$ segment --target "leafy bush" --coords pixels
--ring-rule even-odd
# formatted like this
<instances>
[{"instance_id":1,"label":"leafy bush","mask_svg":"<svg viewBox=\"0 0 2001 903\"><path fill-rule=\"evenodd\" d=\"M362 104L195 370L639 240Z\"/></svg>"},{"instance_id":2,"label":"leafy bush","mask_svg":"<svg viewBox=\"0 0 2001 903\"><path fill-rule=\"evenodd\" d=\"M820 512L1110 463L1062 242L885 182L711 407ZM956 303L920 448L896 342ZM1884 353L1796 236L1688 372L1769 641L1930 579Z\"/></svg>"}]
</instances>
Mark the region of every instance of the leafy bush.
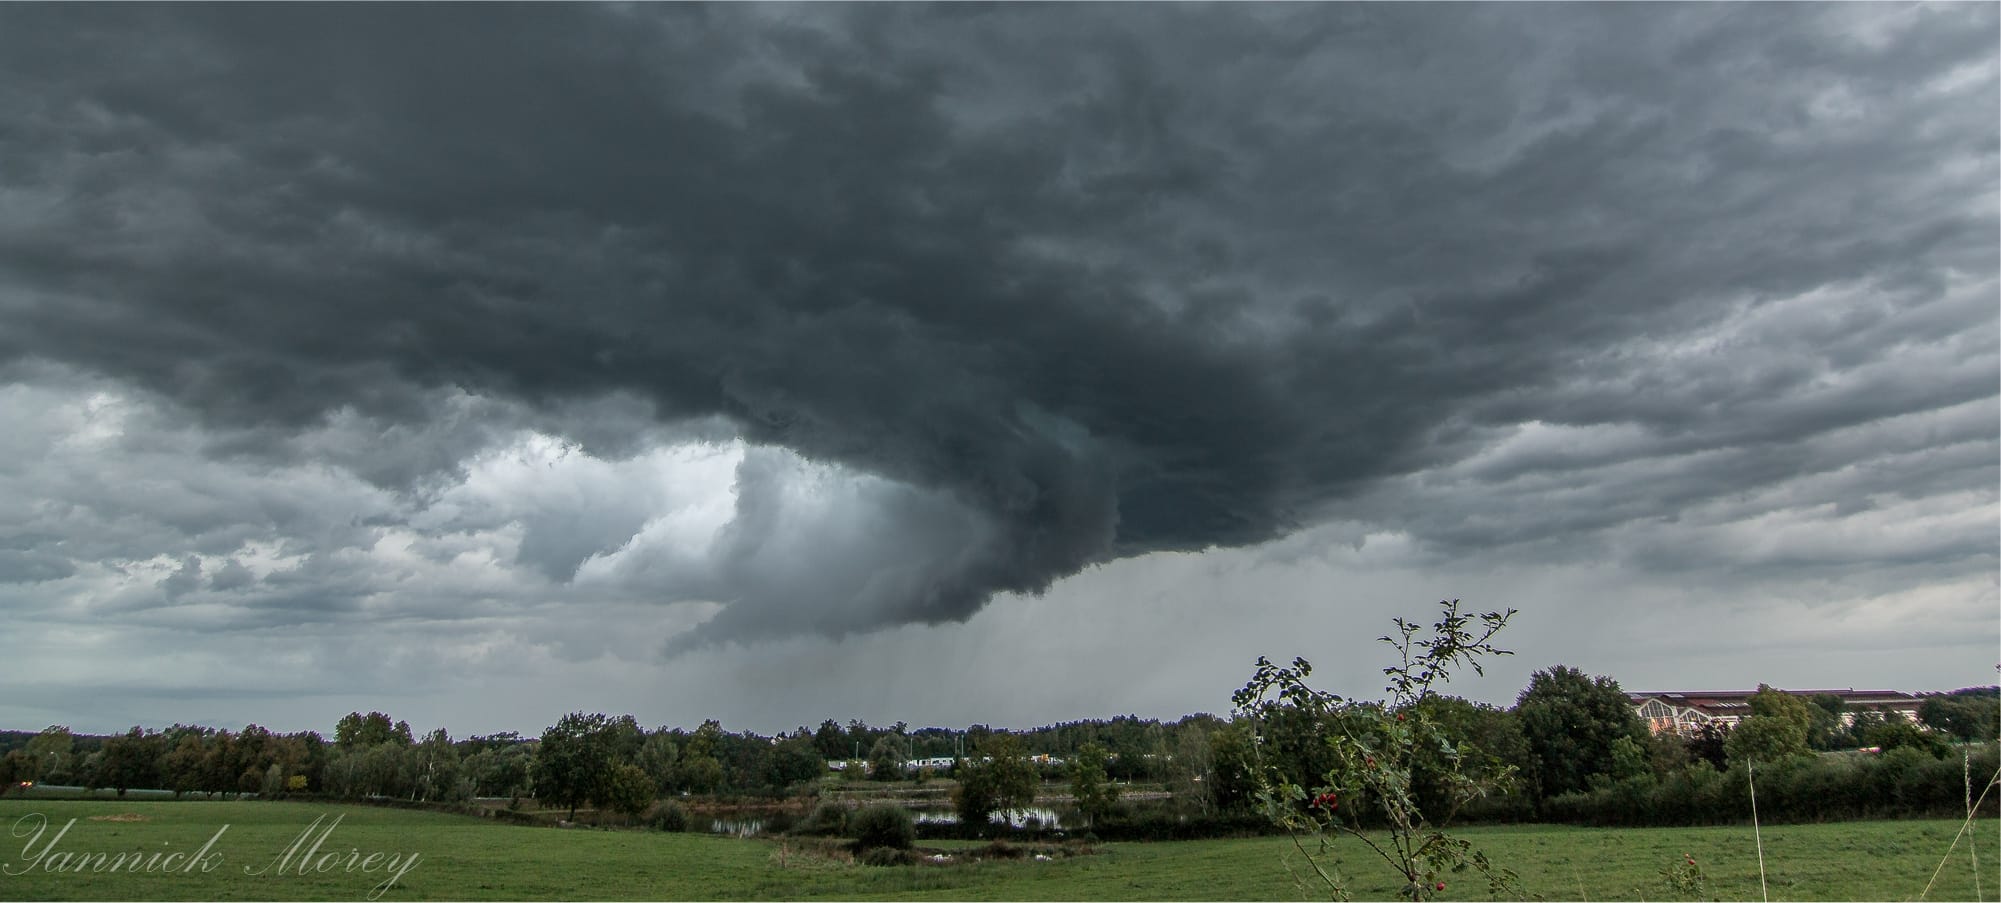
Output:
<instances>
[{"instance_id":1,"label":"leafy bush","mask_svg":"<svg viewBox=\"0 0 2001 903\"><path fill-rule=\"evenodd\" d=\"M657 804L646 814L645 823L657 830L669 832L683 832L688 830L689 820L687 811L677 801L667 800Z\"/></svg>"},{"instance_id":2,"label":"leafy bush","mask_svg":"<svg viewBox=\"0 0 2001 903\"><path fill-rule=\"evenodd\" d=\"M912 864L916 861L914 853L908 850L885 847L874 847L868 849L858 857L858 861L867 866L895 866Z\"/></svg>"},{"instance_id":3,"label":"leafy bush","mask_svg":"<svg viewBox=\"0 0 2001 903\"><path fill-rule=\"evenodd\" d=\"M1661 870L1664 886L1667 892L1676 899L1702 899L1708 889L1706 876L1691 854L1684 854L1683 861Z\"/></svg>"},{"instance_id":4,"label":"leafy bush","mask_svg":"<svg viewBox=\"0 0 2001 903\"><path fill-rule=\"evenodd\" d=\"M793 828L793 833L807 835L834 836L846 834L849 811L846 807L836 802L828 801L819 804L809 816Z\"/></svg>"},{"instance_id":5,"label":"leafy bush","mask_svg":"<svg viewBox=\"0 0 2001 903\"><path fill-rule=\"evenodd\" d=\"M858 849L886 848L905 851L912 846L915 836L913 819L908 811L900 807L878 805L861 809L849 821L850 832L856 841Z\"/></svg>"},{"instance_id":6,"label":"leafy bush","mask_svg":"<svg viewBox=\"0 0 2001 903\"><path fill-rule=\"evenodd\" d=\"M1971 772L1973 796L1979 797L1983 783L2001 767L2001 754L1994 743L1971 751L1970 762L1935 758L1928 752L1910 746L1875 755L1839 754L1797 759L1755 768L1759 820L1771 823L1890 817L1944 817L1964 814L1967 771ZM1544 802L1545 821L1598 826L1677 826L1743 823L1751 819L1750 793L1745 769L1739 766L1722 773L1699 764L1662 777L1642 776L1605 783L1589 791L1559 795ZM1991 793L1980 811L1990 816L1996 811L1997 797Z\"/></svg>"},{"instance_id":7,"label":"leafy bush","mask_svg":"<svg viewBox=\"0 0 2001 903\"><path fill-rule=\"evenodd\" d=\"M1260 656L1252 679L1233 695L1237 715L1254 730L1252 766L1257 810L1273 825L1286 831L1335 899L1350 899L1347 881L1330 852L1333 837L1352 836L1395 870L1404 883L1402 897L1422 901L1446 890L1443 873L1473 869L1488 879L1490 893L1519 895L1517 876L1443 829L1465 803L1492 793L1506 793L1514 784L1514 767L1470 752L1452 743L1442 724L1433 688L1463 666L1482 674L1481 657L1510 654L1490 642L1515 612L1460 613L1458 600L1447 600L1428 640L1419 637L1423 624L1396 618L1397 635L1379 638L1397 651L1400 664L1387 668L1389 698L1376 702L1351 701L1308 685L1311 666L1303 657L1283 668ZM1644 731L1613 683L1602 688L1621 721L1616 727ZM1640 746L1632 742L1625 758L1640 761ZM1321 852L1309 852L1302 839L1314 840ZM1377 840L1386 828L1387 844Z\"/></svg>"},{"instance_id":8,"label":"leafy bush","mask_svg":"<svg viewBox=\"0 0 2001 903\"><path fill-rule=\"evenodd\" d=\"M601 798L598 802L629 818L637 817L647 811L654 797L656 784L644 771L633 765L619 765L614 768L600 793Z\"/></svg>"}]
</instances>

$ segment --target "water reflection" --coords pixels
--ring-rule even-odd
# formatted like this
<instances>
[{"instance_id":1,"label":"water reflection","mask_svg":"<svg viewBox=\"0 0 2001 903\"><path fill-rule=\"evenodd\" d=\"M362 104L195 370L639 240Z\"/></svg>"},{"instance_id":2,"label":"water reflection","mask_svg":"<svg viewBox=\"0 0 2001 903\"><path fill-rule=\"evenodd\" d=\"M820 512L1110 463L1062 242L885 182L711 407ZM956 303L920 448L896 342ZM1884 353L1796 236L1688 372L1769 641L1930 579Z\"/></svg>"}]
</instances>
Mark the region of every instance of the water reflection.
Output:
<instances>
[{"instance_id":1,"label":"water reflection","mask_svg":"<svg viewBox=\"0 0 2001 903\"><path fill-rule=\"evenodd\" d=\"M757 818L716 818L711 821L710 833L746 837L762 833L765 820Z\"/></svg>"},{"instance_id":2,"label":"water reflection","mask_svg":"<svg viewBox=\"0 0 2001 903\"><path fill-rule=\"evenodd\" d=\"M766 818L745 814L718 816L710 819L709 832L713 834L747 837L762 834L766 828ZM1063 826L1058 811L1045 807L1031 807L1006 812L1006 823L1017 829L1032 829L1036 828L1060 830ZM948 809L926 809L909 807L915 824L954 825L960 823L956 813ZM781 824L773 827L781 831L789 825Z\"/></svg>"},{"instance_id":3,"label":"water reflection","mask_svg":"<svg viewBox=\"0 0 2001 903\"><path fill-rule=\"evenodd\" d=\"M1007 823L1014 828L1036 828L1059 829L1063 827L1058 813L1052 809L1041 807L1031 807L1005 812ZM913 810L916 823L923 824L956 825L959 821L956 813L950 810Z\"/></svg>"}]
</instances>

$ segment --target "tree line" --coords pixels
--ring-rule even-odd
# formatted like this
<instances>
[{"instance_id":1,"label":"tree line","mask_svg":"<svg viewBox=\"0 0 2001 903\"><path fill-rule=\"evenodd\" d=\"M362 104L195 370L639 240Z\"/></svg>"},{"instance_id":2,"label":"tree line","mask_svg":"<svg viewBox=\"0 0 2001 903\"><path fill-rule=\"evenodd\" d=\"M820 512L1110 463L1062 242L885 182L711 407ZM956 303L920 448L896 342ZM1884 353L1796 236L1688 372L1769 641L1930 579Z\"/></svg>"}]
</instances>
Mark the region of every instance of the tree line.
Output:
<instances>
[{"instance_id":1,"label":"tree line","mask_svg":"<svg viewBox=\"0 0 2001 903\"><path fill-rule=\"evenodd\" d=\"M962 819L973 821L1028 805L1047 784L1071 793L1088 820L1114 826L1133 812L1116 798L1116 786L1139 781L1168 792L1176 823L1207 819L1229 824L1249 810L1258 756L1298 774L1323 774L1331 725L1276 714L1265 722L1257 749L1245 724L1203 713L1168 722L1127 715L1010 732L976 724L961 730L833 721L774 735L729 731L712 719L695 728L642 728L631 715L572 712L534 738L509 733L454 739L442 728L417 738L407 723L372 711L340 718L330 741L314 731L280 735L253 724L235 732L187 724L96 738L55 725L38 733L0 732L0 793L25 781L114 789L157 788L184 794L386 798L459 804L476 798L533 799L572 815L581 806L639 813L658 799L686 795L781 796L810 791L834 762L862 758L848 780L954 779ZM1898 781L1944 768L1911 764L1947 758L1956 742L1992 740L2001 730L2001 689L1975 688L1927 698L1916 724L1861 711L1846 722L1838 696L1803 698L1761 686L1748 716L1733 730L1709 728L1689 737L1651 734L1616 681L1559 665L1536 673L1508 709L1440 695L1420 703L1454 745L1449 767L1506 773L1508 791L1468 805L1463 818L1594 820L1595 812L1646 796L1649 812L1683 812L1670 788L1711 788L1718 777L1756 761L1803 782L1814 752L1874 747L1901 763ZM1857 800L1857 812L1912 812L1943 793L1860 774L1866 763L1815 780L1873 780L1880 793L1823 795ZM1443 793L1448 762L1417 763L1416 793ZM905 761L932 758L955 760L935 774L906 772ZM1035 754L1063 759L1062 765L1032 762ZM1698 807L1727 818L1727 807Z\"/></svg>"}]
</instances>

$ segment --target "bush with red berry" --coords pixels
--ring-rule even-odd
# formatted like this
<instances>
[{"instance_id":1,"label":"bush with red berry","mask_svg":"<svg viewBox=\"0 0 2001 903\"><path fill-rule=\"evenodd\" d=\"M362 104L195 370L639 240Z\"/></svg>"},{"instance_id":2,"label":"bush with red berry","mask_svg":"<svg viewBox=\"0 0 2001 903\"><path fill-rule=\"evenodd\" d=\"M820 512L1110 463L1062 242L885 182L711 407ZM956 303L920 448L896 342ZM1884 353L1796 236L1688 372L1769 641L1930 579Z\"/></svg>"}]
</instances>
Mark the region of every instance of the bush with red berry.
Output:
<instances>
[{"instance_id":1,"label":"bush with red berry","mask_svg":"<svg viewBox=\"0 0 2001 903\"><path fill-rule=\"evenodd\" d=\"M1348 880L1332 862L1333 839L1352 837L1400 875L1403 897L1413 900L1433 899L1446 893L1445 873L1475 871L1486 878L1492 896L1523 897L1515 872L1494 866L1484 854L1443 830L1461 805L1480 796L1509 790L1514 770L1466 755L1420 705L1458 668L1483 673L1482 657L1511 654L1491 643L1515 611L1465 614L1453 599L1446 603L1428 638L1419 636L1421 625L1397 618L1398 636L1379 638L1397 650L1400 663L1382 670L1390 679L1385 700L1352 701L1310 686L1311 663L1300 657L1284 668L1260 656L1252 680L1234 694L1235 715L1253 731L1255 799L1261 813L1288 832L1320 881L1339 899L1348 899ZM1277 754L1281 748L1296 748L1291 736L1300 724L1312 725L1326 751L1312 760L1331 764L1323 773L1290 775L1282 763L1302 760ZM1428 781L1444 791L1432 797L1434 812L1425 812L1412 782L1422 763Z\"/></svg>"}]
</instances>

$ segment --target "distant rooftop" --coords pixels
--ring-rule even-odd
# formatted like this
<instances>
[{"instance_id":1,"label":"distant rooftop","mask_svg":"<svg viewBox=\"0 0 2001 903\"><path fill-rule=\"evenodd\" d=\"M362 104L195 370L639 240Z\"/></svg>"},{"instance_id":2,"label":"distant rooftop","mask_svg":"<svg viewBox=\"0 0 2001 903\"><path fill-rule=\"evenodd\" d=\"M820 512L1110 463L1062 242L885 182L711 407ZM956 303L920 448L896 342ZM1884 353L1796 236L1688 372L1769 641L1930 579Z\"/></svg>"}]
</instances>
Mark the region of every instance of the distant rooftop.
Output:
<instances>
[{"instance_id":1,"label":"distant rooftop","mask_svg":"<svg viewBox=\"0 0 2001 903\"><path fill-rule=\"evenodd\" d=\"M1635 699L1703 699L1707 701L1734 701L1754 698L1758 691L1636 691L1626 694ZM1853 686L1846 689L1818 689L1814 691L1791 691L1779 688L1779 692L1792 697L1840 697L1845 700L1860 697L1864 699L1924 699L1915 693L1906 693L1902 691L1860 691Z\"/></svg>"}]
</instances>

